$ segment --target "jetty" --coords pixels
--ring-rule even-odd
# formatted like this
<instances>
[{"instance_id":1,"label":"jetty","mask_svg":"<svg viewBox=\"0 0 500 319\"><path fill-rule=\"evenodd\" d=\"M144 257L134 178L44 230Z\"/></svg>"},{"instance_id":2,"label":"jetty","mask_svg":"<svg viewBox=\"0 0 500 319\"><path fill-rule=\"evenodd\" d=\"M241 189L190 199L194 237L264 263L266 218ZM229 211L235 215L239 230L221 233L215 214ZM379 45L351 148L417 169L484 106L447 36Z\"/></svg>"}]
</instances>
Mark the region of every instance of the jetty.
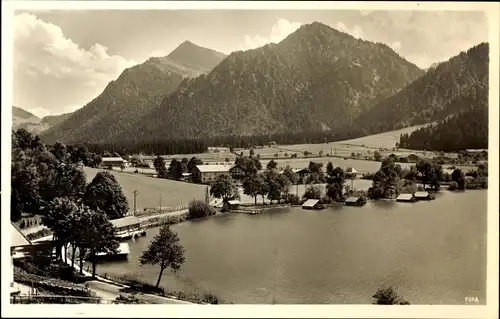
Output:
<instances>
[{"instance_id":1,"label":"jetty","mask_svg":"<svg viewBox=\"0 0 500 319\"><path fill-rule=\"evenodd\" d=\"M351 196L346 199L344 203L347 206L363 206L366 204L366 200L365 199L361 197Z\"/></svg>"},{"instance_id":2,"label":"jetty","mask_svg":"<svg viewBox=\"0 0 500 319\"><path fill-rule=\"evenodd\" d=\"M431 200L435 199L429 192L425 191L414 192L414 198L417 200Z\"/></svg>"}]
</instances>

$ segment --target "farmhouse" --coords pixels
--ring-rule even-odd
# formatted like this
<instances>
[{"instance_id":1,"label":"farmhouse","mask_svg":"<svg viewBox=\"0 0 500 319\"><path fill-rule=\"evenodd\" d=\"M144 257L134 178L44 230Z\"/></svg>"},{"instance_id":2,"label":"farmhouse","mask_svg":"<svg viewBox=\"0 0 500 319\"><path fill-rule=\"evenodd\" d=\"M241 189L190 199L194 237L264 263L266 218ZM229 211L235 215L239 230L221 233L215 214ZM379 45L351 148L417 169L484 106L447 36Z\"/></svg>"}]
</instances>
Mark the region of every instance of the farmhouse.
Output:
<instances>
[{"instance_id":1,"label":"farmhouse","mask_svg":"<svg viewBox=\"0 0 500 319\"><path fill-rule=\"evenodd\" d=\"M347 168L345 172L349 175L351 179L355 179L359 173L357 170L351 167L350 167L348 168Z\"/></svg>"},{"instance_id":2,"label":"farmhouse","mask_svg":"<svg viewBox=\"0 0 500 319\"><path fill-rule=\"evenodd\" d=\"M353 196L348 198L345 200L345 205L350 206L362 206L366 204L366 200L361 197L357 197Z\"/></svg>"},{"instance_id":3,"label":"farmhouse","mask_svg":"<svg viewBox=\"0 0 500 319\"><path fill-rule=\"evenodd\" d=\"M414 194L414 198L417 200L429 200L433 199L433 198L430 193L425 191L420 191L422 192L415 192Z\"/></svg>"},{"instance_id":4,"label":"farmhouse","mask_svg":"<svg viewBox=\"0 0 500 319\"><path fill-rule=\"evenodd\" d=\"M231 177L236 180L242 180L246 175L246 170L240 165L233 165L229 170Z\"/></svg>"},{"instance_id":5,"label":"farmhouse","mask_svg":"<svg viewBox=\"0 0 500 319\"><path fill-rule=\"evenodd\" d=\"M120 157L103 157L102 160L101 166L110 168L115 167L120 167L127 164L127 161Z\"/></svg>"},{"instance_id":6,"label":"farmhouse","mask_svg":"<svg viewBox=\"0 0 500 319\"><path fill-rule=\"evenodd\" d=\"M211 183L215 181L219 176L230 176L229 166L225 165L198 165L193 167L191 172L193 181L199 183Z\"/></svg>"},{"instance_id":7,"label":"farmhouse","mask_svg":"<svg viewBox=\"0 0 500 319\"><path fill-rule=\"evenodd\" d=\"M397 202L414 202L415 200L415 196L414 198L413 194L407 193L401 193L396 199Z\"/></svg>"},{"instance_id":8,"label":"farmhouse","mask_svg":"<svg viewBox=\"0 0 500 319\"><path fill-rule=\"evenodd\" d=\"M301 169L297 171L294 172L299 175L299 176L302 180L308 177L310 173L310 170L308 168L305 168Z\"/></svg>"},{"instance_id":9,"label":"farmhouse","mask_svg":"<svg viewBox=\"0 0 500 319\"><path fill-rule=\"evenodd\" d=\"M406 157L407 158L409 162L417 162L419 160L419 156L415 154L411 154Z\"/></svg>"}]
</instances>

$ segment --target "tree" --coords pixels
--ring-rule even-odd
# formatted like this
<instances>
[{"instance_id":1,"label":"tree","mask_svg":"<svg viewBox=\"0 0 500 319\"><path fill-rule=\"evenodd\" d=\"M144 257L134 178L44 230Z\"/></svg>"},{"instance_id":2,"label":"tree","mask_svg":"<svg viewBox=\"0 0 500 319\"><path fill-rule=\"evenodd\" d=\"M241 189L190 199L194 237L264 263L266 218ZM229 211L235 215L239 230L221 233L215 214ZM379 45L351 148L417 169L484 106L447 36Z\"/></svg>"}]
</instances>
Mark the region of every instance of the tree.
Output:
<instances>
[{"instance_id":1,"label":"tree","mask_svg":"<svg viewBox=\"0 0 500 319\"><path fill-rule=\"evenodd\" d=\"M319 185L310 185L308 186L307 186L303 196L304 199L321 199L321 189Z\"/></svg>"},{"instance_id":2,"label":"tree","mask_svg":"<svg viewBox=\"0 0 500 319\"><path fill-rule=\"evenodd\" d=\"M63 143L59 142L56 142L52 148L51 152L52 152L57 159L59 161L63 163L67 163L70 158L70 154L68 152L66 147Z\"/></svg>"},{"instance_id":3,"label":"tree","mask_svg":"<svg viewBox=\"0 0 500 319\"><path fill-rule=\"evenodd\" d=\"M210 205L204 201L200 200L193 200L189 203L188 210L188 215L190 219L203 217L213 215L216 213L215 209Z\"/></svg>"},{"instance_id":4,"label":"tree","mask_svg":"<svg viewBox=\"0 0 500 319\"><path fill-rule=\"evenodd\" d=\"M249 174L243 181L243 186L244 194L253 197L255 202L255 206L257 203L257 197L260 193L261 189L263 188L263 184L265 184L265 182L261 174Z\"/></svg>"},{"instance_id":5,"label":"tree","mask_svg":"<svg viewBox=\"0 0 500 319\"><path fill-rule=\"evenodd\" d=\"M267 166L266 166L268 170L272 170L276 169L278 164L273 160L272 160L268 162Z\"/></svg>"},{"instance_id":6,"label":"tree","mask_svg":"<svg viewBox=\"0 0 500 319\"><path fill-rule=\"evenodd\" d=\"M180 179L182 176L183 170L183 166L182 162L174 158L174 159L171 160L168 170L168 176L173 179Z\"/></svg>"},{"instance_id":7,"label":"tree","mask_svg":"<svg viewBox=\"0 0 500 319\"><path fill-rule=\"evenodd\" d=\"M62 163L55 168L50 176L47 176L52 187L42 189L42 194L45 200L48 201L58 197L64 197L76 201L82 199L86 189L86 175L82 169L73 164L66 164Z\"/></svg>"},{"instance_id":8,"label":"tree","mask_svg":"<svg viewBox=\"0 0 500 319\"><path fill-rule=\"evenodd\" d=\"M435 163L430 162L427 160L419 160L416 165L417 169L421 175L422 182L424 185L428 184L436 190L438 190L440 186L439 182L442 180L443 175L442 166Z\"/></svg>"},{"instance_id":9,"label":"tree","mask_svg":"<svg viewBox=\"0 0 500 319\"><path fill-rule=\"evenodd\" d=\"M345 180L346 175L343 169L339 167L333 168L333 165L330 163L328 163L327 168L327 186L326 190L327 192L327 196L332 200L337 201L341 201L343 196L343 192Z\"/></svg>"},{"instance_id":10,"label":"tree","mask_svg":"<svg viewBox=\"0 0 500 319\"><path fill-rule=\"evenodd\" d=\"M181 267L185 260L184 253L184 249L180 242L180 240L177 233L173 232L168 225L165 225L160 228L159 234L154 237L147 249L143 253L140 258L140 264L145 265L147 264L160 266L160 271L156 285L158 288L164 270L170 267L173 272L177 272Z\"/></svg>"},{"instance_id":11,"label":"tree","mask_svg":"<svg viewBox=\"0 0 500 319\"><path fill-rule=\"evenodd\" d=\"M227 201L236 195L238 191L235 182L230 176L222 175L215 180L210 189L210 194L216 198L221 198L225 202Z\"/></svg>"},{"instance_id":12,"label":"tree","mask_svg":"<svg viewBox=\"0 0 500 319\"><path fill-rule=\"evenodd\" d=\"M196 157L192 157L189 161L187 165L187 168L188 172L192 172L191 171L194 167L198 165L202 165L203 163L204 162L200 159Z\"/></svg>"},{"instance_id":13,"label":"tree","mask_svg":"<svg viewBox=\"0 0 500 319\"><path fill-rule=\"evenodd\" d=\"M76 230L75 241L80 248L80 255L83 256L85 251L89 251L92 264L92 276L94 279L96 272L96 257L98 253L117 254L119 243L115 237L115 230L105 213L99 210L95 210L85 206L80 209L79 217L80 225Z\"/></svg>"},{"instance_id":14,"label":"tree","mask_svg":"<svg viewBox=\"0 0 500 319\"><path fill-rule=\"evenodd\" d=\"M461 170L457 168L452 173L451 177L452 181L456 182L457 184L457 189L464 190L465 188L465 176Z\"/></svg>"},{"instance_id":15,"label":"tree","mask_svg":"<svg viewBox=\"0 0 500 319\"><path fill-rule=\"evenodd\" d=\"M249 151L249 157L252 158L253 157L255 153L254 148L251 148Z\"/></svg>"},{"instance_id":16,"label":"tree","mask_svg":"<svg viewBox=\"0 0 500 319\"><path fill-rule=\"evenodd\" d=\"M166 178L167 176L167 172L165 160L163 157L159 156L157 156L153 161L153 165L157 174L159 178Z\"/></svg>"},{"instance_id":17,"label":"tree","mask_svg":"<svg viewBox=\"0 0 500 319\"><path fill-rule=\"evenodd\" d=\"M16 221L20 219L23 213L35 214L38 212L40 200L39 187L39 177L37 174L36 168L32 166L23 167L22 163L14 163L13 161L11 173L11 220Z\"/></svg>"},{"instance_id":18,"label":"tree","mask_svg":"<svg viewBox=\"0 0 500 319\"><path fill-rule=\"evenodd\" d=\"M292 167L291 169L290 165L287 165L284 170L283 175L286 176L289 181L294 185L298 182L299 177L298 176L294 171L293 173Z\"/></svg>"},{"instance_id":19,"label":"tree","mask_svg":"<svg viewBox=\"0 0 500 319\"><path fill-rule=\"evenodd\" d=\"M101 165L102 161L102 157L100 155L94 154L91 158L89 164L90 167L97 168Z\"/></svg>"},{"instance_id":20,"label":"tree","mask_svg":"<svg viewBox=\"0 0 500 319\"><path fill-rule=\"evenodd\" d=\"M376 161L380 161L382 160L382 156L380 152L379 151L375 151L374 154L374 160Z\"/></svg>"},{"instance_id":21,"label":"tree","mask_svg":"<svg viewBox=\"0 0 500 319\"><path fill-rule=\"evenodd\" d=\"M95 210L100 210L106 213L109 219L115 219L123 217L128 211L129 207L127 199L123 193L121 186L119 185L114 176L108 172L104 171L98 173L87 187L83 198L86 205Z\"/></svg>"},{"instance_id":22,"label":"tree","mask_svg":"<svg viewBox=\"0 0 500 319\"><path fill-rule=\"evenodd\" d=\"M379 288L375 294L371 297L374 299L373 304L382 305L409 305L410 303L397 294L392 287L387 287L389 288Z\"/></svg>"}]
</instances>

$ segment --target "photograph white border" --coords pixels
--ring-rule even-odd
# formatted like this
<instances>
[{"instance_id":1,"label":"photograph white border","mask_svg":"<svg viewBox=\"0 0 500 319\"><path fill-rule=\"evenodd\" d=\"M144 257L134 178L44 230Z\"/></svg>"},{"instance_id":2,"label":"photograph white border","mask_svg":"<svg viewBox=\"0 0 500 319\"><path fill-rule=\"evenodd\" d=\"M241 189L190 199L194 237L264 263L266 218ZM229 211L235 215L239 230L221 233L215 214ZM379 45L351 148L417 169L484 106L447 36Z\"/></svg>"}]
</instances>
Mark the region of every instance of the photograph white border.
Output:
<instances>
[{"instance_id":1,"label":"photograph white border","mask_svg":"<svg viewBox=\"0 0 500 319\"><path fill-rule=\"evenodd\" d=\"M380 318L498 318L498 289L499 189L498 179L499 173L498 151L499 103L499 22L500 4L495 2L454 2L324 2L306 1L300 2L202 1L16 1L2 1L2 123L1 127L2 145L1 203L2 219L2 265L9 265L10 221L10 179L12 107L12 77L13 16L14 10L62 10L104 9L149 10L204 9L209 10L220 9L257 10L298 10L375 10L484 11L488 17L490 53L489 76L489 171L487 243L487 306L442 306L438 305L426 306L413 305L401 306L355 305L157 305L153 307L146 305L119 305L119 312L114 305L11 305L9 300L9 284L12 279L12 269L8 267L1 267L2 273L2 316L15 317L88 317L92 316L109 317L185 317L224 318L234 317L300 318L305 317L328 318L353 318L357 317Z\"/></svg>"}]
</instances>

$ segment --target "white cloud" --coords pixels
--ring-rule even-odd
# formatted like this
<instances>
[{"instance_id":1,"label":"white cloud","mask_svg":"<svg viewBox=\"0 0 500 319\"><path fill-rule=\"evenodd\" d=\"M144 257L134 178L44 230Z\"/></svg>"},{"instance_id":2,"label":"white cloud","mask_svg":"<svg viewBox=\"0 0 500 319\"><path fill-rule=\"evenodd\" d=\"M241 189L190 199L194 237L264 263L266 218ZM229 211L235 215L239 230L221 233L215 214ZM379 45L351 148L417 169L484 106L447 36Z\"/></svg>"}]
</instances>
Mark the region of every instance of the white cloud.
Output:
<instances>
[{"instance_id":1,"label":"white cloud","mask_svg":"<svg viewBox=\"0 0 500 319\"><path fill-rule=\"evenodd\" d=\"M239 50L245 50L257 48L269 43L277 43L283 40L290 34L296 31L302 24L297 22L291 22L285 19L279 19L272 27L270 34L266 37L258 36L245 36L244 43L240 46Z\"/></svg>"},{"instance_id":2,"label":"white cloud","mask_svg":"<svg viewBox=\"0 0 500 319\"><path fill-rule=\"evenodd\" d=\"M22 13L14 17L14 104L22 108L37 110L41 113L43 109L48 110L52 113L60 113L68 109L74 109L76 105L82 106L100 94L109 81L116 79L124 69L137 63L116 55L111 55L107 52L107 48L97 42L88 49L83 48L64 35L62 30L59 26L40 20L34 14Z\"/></svg>"},{"instance_id":3,"label":"white cloud","mask_svg":"<svg viewBox=\"0 0 500 319\"><path fill-rule=\"evenodd\" d=\"M391 45L392 49L396 52L399 52L401 48L401 43L398 41L397 41L391 44L393 45Z\"/></svg>"},{"instance_id":4,"label":"white cloud","mask_svg":"<svg viewBox=\"0 0 500 319\"><path fill-rule=\"evenodd\" d=\"M335 26L335 30L336 28L337 30L351 35L356 38L361 39L365 39L365 35L362 28L360 26L356 25L351 29L347 28L347 27L343 22L339 21Z\"/></svg>"}]
</instances>

